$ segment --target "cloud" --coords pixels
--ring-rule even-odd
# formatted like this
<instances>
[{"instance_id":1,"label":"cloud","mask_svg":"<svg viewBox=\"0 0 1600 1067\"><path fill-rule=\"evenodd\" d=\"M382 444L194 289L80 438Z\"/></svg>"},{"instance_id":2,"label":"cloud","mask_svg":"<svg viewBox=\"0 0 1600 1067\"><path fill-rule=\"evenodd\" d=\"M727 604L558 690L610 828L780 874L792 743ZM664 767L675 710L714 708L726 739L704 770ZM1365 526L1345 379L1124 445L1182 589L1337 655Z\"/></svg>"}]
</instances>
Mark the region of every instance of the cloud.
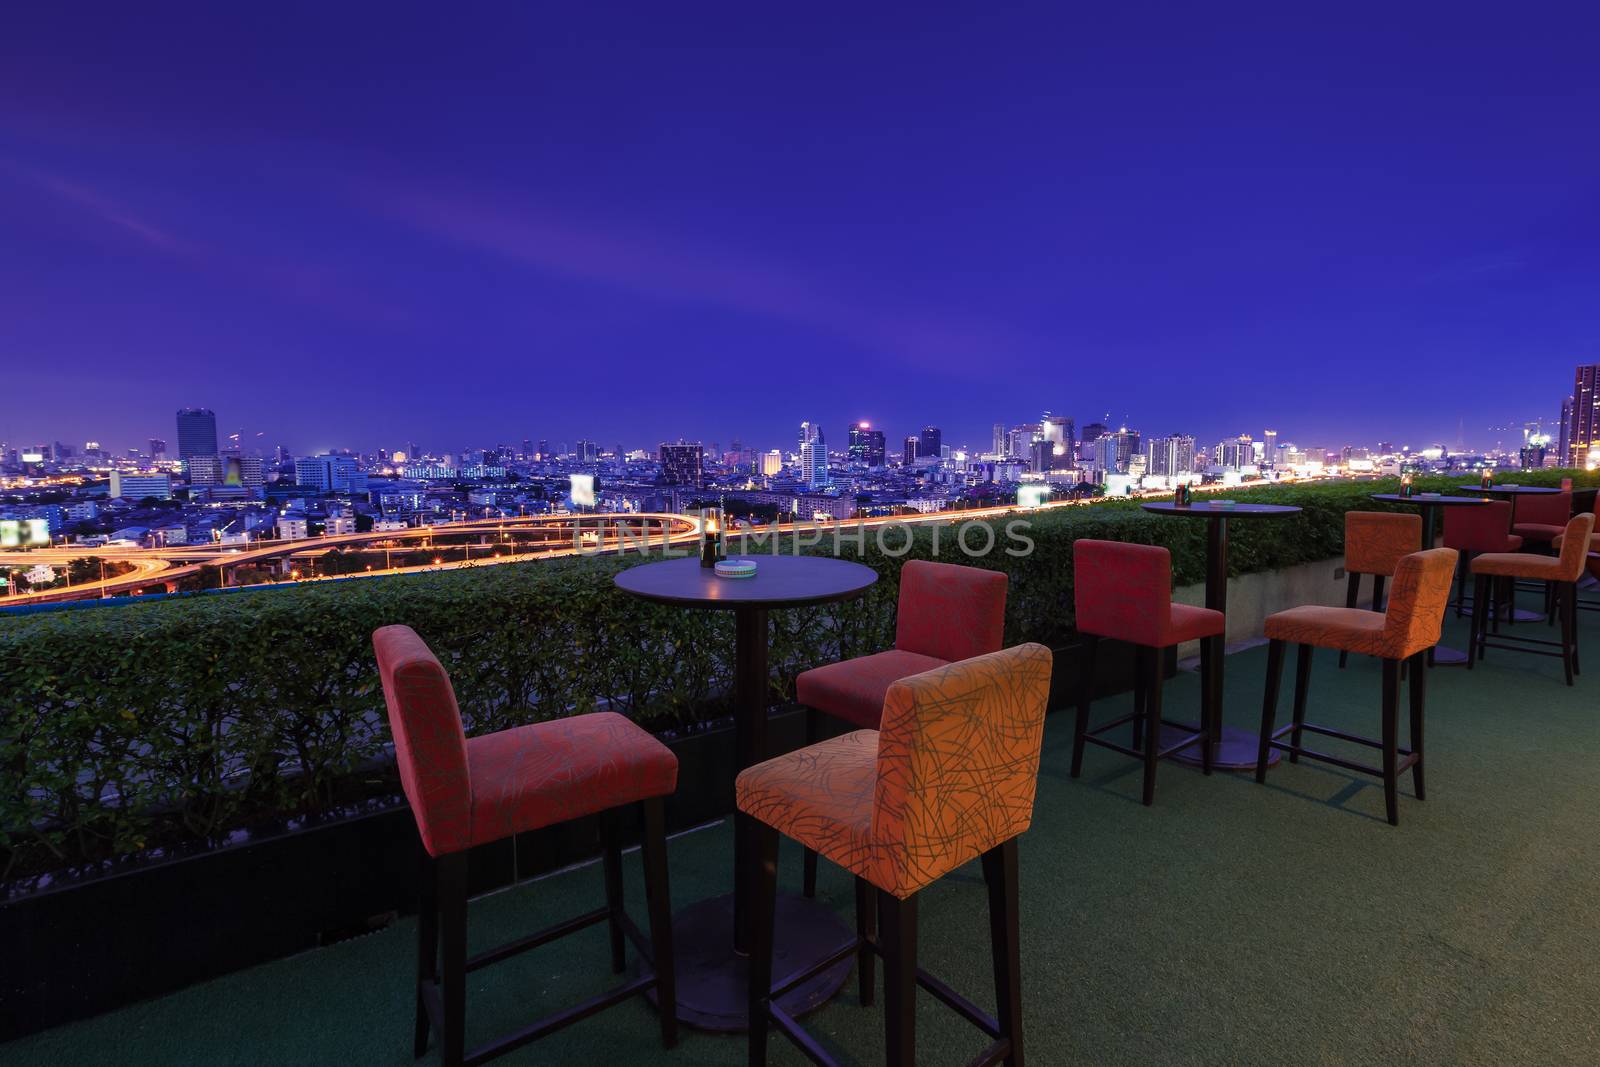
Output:
<instances>
[{"instance_id":1,"label":"cloud","mask_svg":"<svg viewBox=\"0 0 1600 1067\"><path fill-rule=\"evenodd\" d=\"M362 197L362 202L418 230L472 249L502 256L554 276L613 287L654 299L699 304L803 326L844 340L874 354L895 355L927 365L927 361L956 361L965 357L992 358L1032 346L1027 341L989 323L962 320L944 313L908 312L871 307L864 299L840 297L834 287L732 250L694 242L577 223L531 207L409 194Z\"/></svg>"},{"instance_id":2,"label":"cloud","mask_svg":"<svg viewBox=\"0 0 1600 1067\"><path fill-rule=\"evenodd\" d=\"M133 235L152 247L168 253L187 256L196 254L198 250L172 233L141 218L124 206L95 190L53 174L6 163L5 169L21 180L82 209L85 213L117 230Z\"/></svg>"}]
</instances>

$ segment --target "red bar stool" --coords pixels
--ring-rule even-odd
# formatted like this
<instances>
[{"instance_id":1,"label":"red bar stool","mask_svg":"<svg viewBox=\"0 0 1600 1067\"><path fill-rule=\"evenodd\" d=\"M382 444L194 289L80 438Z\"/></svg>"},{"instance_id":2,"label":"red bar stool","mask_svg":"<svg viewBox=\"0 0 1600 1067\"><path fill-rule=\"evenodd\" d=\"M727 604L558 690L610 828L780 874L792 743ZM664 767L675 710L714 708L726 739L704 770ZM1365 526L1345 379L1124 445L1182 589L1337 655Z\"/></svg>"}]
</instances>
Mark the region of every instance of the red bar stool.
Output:
<instances>
[{"instance_id":1,"label":"red bar stool","mask_svg":"<svg viewBox=\"0 0 1600 1067\"><path fill-rule=\"evenodd\" d=\"M1525 550L1550 551L1551 542L1563 533L1572 514L1572 494L1569 490L1555 493L1519 495L1516 502L1512 528L1512 533L1523 538Z\"/></svg>"},{"instance_id":2,"label":"red bar stool","mask_svg":"<svg viewBox=\"0 0 1600 1067\"><path fill-rule=\"evenodd\" d=\"M1071 769L1072 778L1080 775L1085 744L1092 743L1144 761L1143 804L1153 804L1157 762L1197 743L1201 744L1203 773L1211 774L1214 744L1221 732L1220 694L1216 692L1216 659L1221 655L1226 619L1221 612L1171 602L1171 556L1166 548L1082 538L1073 545L1076 627L1083 640L1084 654ZM1164 724L1188 731L1187 725L1161 719L1164 650L1188 640L1201 640L1202 707L1200 728L1161 750L1160 727ZM1122 640L1138 646L1134 713L1092 729L1088 728L1098 642L1102 639ZM1134 748L1121 746L1098 735L1132 721Z\"/></svg>"},{"instance_id":3,"label":"red bar stool","mask_svg":"<svg viewBox=\"0 0 1600 1067\"><path fill-rule=\"evenodd\" d=\"M821 740L821 714L829 715L860 728L877 729L886 692L894 681L1002 648L1008 578L1002 573L978 568L913 559L904 564L900 572L895 647L888 651L821 666L798 675L796 682L797 701L807 708L807 744ZM804 894L815 896L817 854L809 848L804 853Z\"/></svg>"},{"instance_id":4,"label":"red bar stool","mask_svg":"<svg viewBox=\"0 0 1600 1067\"><path fill-rule=\"evenodd\" d=\"M1383 611L1385 580L1393 577L1399 561L1416 550L1422 536L1422 518L1417 513L1360 512L1351 511L1345 515L1345 566L1348 576L1346 608L1356 609L1359 597L1360 579L1363 574L1373 576L1372 611ZM1342 670L1347 664L1348 652L1341 651L1337 664Z\"/></svg>"},{"instance_id":5,"label":"red bar stool","mask_svg":"<svg viewBox=\"0 0 1600 1067\"><path fill-rule=\"evenodd\" d=\"M407 626L393 625L374 631L373 638L400 775L426 853L419 935L414 1052L419 1058L427 1049L430 1026L437 1030L445 1065L476 1064L519 1047L637 994L656 990L663 1043L670 1048L676 1041L673 951L662 798L676 790L677 760L671 751L630 721L613 713L584 714L467 739L448 674L418 635ZM469 959L466 954L468 849L522 832L602 812L607 905ZM600 922L610 923L612 967L619 974L625 968L625 936L652 965L619 987L469 1051L465 1049L466 974ZM643 853L651 935L647 943L623 909L621 854L614 810L641 801L644 815Z\"/></svg>"},{"instance_id":6,"label":"red bar stool","mask_svg":"<svg viewBox=\"0 0 1600 1067\"><path fill-rule=\"evenodd\" d=\"M854 953L857 957L862 1005L873 1002L875 956L884 960L886 1064L907 1067L916 1063L915 997L919 985L991 1037L991 1044L970 1063L1023 1065L1017 839L1031 823L1052 664L1050 650L1031 643L966 660L897 681L887 691L879 730L855 731L745 769L737 778L737 807L755 844L748 1064L765 1065L769 1031L773 1023L818 1065L836 1062L777 1004L779 996ZM815 850L856 875L857 937L806 971L773 981L772 955L777 853L780 833ZM942 982L917 967L917 908L919 891L980 856L987 887L997 1011L993 1018Z\"/></svg>"},{"instance_id":7,"label":"red bar stool","mask_svg":"<svg viewBox=\"0 0 1600 1067\"><path fill-rule=\"evenodd\" d=\"M1511 533L1512 504L1508 501L1493 501L1484 505L1469 507L1449 507L1444 509L1443 545L1460 553L1455 614L1459 617L1463 615L1463 602L1466 598L1466 586L1472 558L1483 553L1502 553L1519 551L1523 544L1523 538Z\"/></svg>"},{"instance_id":8,"label":"red bar stool","mask_svg":"<svg viewBox=\"0 0 1600 1067\"><path fill-rule=\"evenodd\" d=\"M1563 662L1566 684L1572 686L1579 667L1576 639L1577 582L1583 576L1596 519L1592 512L1570 518L1560 536L1562 543L1559 556L1540 556L1525 552L1480 555L1472 562L1471 569L1475 579L1474 604L1483 604L1491 610L1474 610L1468 654L1468 669L1491 648L1560 657ZM1506 633L1492 634L1497 642L1514 642L1510 644L1491 643L1487 616L1491 614L1495 586L1504 584L1495 579L1537 581L1546 583L1554 608L1561 621L1561 640L1557 642Z\"/></svg>"},{"instance_id":9,"label":"red bar stool","mask_svg":"<svg viewBox=\"0 0 1600 1067\"><path fill-rule=\"evenodd\" d=\"M1438 643L1458 557L1454 549L1442 548L1408 554L1395 569L1393 593L1383 613L1355 609L1309 605L1278 612L1265 619L1264 630L1270 641L1256 775L1257 782L1264 784L1270 748L1286 751L1292 764L1304 757L1354 771L1379 776L1383 780L1388 823L1398 825L1398 775L1410 768L1418 801L1424 799L1423 730L1427 651ZM1382 740L1376 740L1304 721L1313 647L1374 656L1382 660ZM1381 769L1302 747L1304 731L1381 750ZM1291 723L1277 729L1275 719L1286 644L1299 645L1293 716ZM1398 745L1398 713L1401 666L1410 661L1410 749ZM1291 735L1287 743L1280 740L1286 732Z\"/></svg>"}]
</instances>

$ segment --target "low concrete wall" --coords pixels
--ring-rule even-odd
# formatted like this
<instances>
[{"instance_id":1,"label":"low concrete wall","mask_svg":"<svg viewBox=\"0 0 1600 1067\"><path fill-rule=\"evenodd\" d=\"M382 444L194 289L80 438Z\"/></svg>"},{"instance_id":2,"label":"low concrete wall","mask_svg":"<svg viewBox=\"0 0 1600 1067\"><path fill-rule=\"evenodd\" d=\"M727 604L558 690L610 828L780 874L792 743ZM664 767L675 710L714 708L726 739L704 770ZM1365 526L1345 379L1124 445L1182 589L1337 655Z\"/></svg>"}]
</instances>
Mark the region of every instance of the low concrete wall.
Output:
<instances>
[{"instance_id":1,"label":"low concrete wall","mask_svg":"<svg viewBox=\"0 0 1600 1067\"><path fill-rule=\"evenodd\" d=\"M1344 606L1347 586L1343 556L1299 565L1283 570L1248 574L1231 578L1228 583L1226 643L1231 646L1251 643L1262 639L1264 620L1269 615L1288 608L1307 604ZM1205 588L1202 583L1174 589L1174 602L1198 606L1205 605ZM1359 606L1370 607L1373 583L1371 576L1363 576ZM1199 642L1189 642L1179 646L1178 657L1185 660L1199 655Z\"/></svg>"}]
</instances>

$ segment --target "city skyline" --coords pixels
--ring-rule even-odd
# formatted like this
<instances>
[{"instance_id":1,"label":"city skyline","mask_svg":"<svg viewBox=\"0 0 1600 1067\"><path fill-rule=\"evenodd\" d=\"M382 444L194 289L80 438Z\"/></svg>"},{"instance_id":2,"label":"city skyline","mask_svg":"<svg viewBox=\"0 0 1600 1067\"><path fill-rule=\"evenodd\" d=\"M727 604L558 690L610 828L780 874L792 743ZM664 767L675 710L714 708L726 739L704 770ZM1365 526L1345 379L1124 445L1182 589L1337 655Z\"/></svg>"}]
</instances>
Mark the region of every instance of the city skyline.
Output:
<instances>
[{"instance_id":1,"label":"city skyline","mask_svg":"<svg viewBox=\"0 0 1600 1067\"><path fill-rule=\"evenodd\" d=\"M1570 365L1600 360L1596 264L1600 148L1587 133L1600 106L1600 77L1570 19L1520 21L1464 11L1385 10L1383 35L1347 11L1337 26L1300 11L1260 20L1165 8L1153 33L1143 12L893 12L816 12L751 21L710 10L463 9L446 22L391 9L379 41L361 10L318 11L315 33L295 14L219 8L198 19L107 5L93 20L36 7L18 12L0 46L0 355L7 372L0 436L135 441L164 429L174 400L227 410L223 426L313 452L392 438L672 440L684 435L782 442L808 417L840 430L865 417L898 439L930 422L979 447L990 423L1037 405L1213 439L1271 424L1308 442L1409 438L1487 448L1484 427L1554 419Z\"/></svg>"}]
</instances>

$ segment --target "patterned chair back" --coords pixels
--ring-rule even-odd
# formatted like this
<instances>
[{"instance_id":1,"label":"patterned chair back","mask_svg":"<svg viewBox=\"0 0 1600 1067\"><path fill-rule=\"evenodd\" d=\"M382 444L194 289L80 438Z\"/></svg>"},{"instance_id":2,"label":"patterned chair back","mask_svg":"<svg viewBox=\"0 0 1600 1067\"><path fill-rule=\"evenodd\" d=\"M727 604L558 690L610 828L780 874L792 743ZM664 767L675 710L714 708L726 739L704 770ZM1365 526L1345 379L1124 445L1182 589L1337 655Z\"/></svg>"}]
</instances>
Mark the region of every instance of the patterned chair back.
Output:
<instances>
[{"instance_id":1,"label":"patterned chair back","mask_svg":"<svg viewBox=\"0 0 1600 1067\"><path fill-rule=\"evenodd\" d=\"M1027 829L1031 822L1052 666L1052 653L1040 644L1025 644L941 667L894 683L886 695L877 751L877 780L873 799L874 883L902 898Z\"/></svg>"},{"instance_id":2,"label":"patterned chair back","mask_svg":"<svg viewBox=\"0 0 1600 1067\"><path fill-rule=\"evenodd\" d=\"M1393 576L1401 559L1415 552L1422 538L1422 520L1420 514L1352 511L1345 515L1345 567L1348 572L1384 576Z\"/></svg>"},{"instance_id":3,"label":"patterned chair back","mask_svg":"<svg viewBox=\"0 0 1600 1067\"><path fill-rule=\"evenodd\" d=\"M1395 570L1393 589L1386 606L1382 656L1395 659L1404 659L1438 643L1459 556L1455 549L1439 548L1409 554L1400 560Z\"/></svg>"}]
</instances>

